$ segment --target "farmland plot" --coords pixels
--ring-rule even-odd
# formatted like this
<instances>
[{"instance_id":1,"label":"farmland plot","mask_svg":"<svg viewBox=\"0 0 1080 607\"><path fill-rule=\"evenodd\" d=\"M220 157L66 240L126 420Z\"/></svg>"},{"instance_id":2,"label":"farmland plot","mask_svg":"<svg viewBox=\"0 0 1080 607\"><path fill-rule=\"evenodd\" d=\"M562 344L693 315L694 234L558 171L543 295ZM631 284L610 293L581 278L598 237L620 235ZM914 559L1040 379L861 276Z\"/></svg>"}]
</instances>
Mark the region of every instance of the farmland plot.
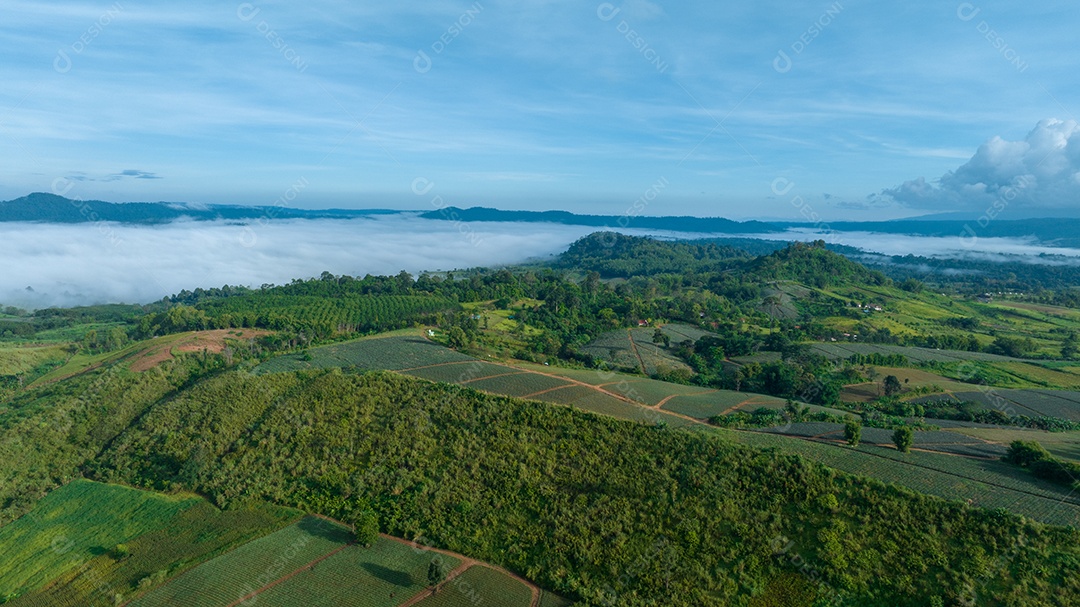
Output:
<instances>
[{"instance_id":1,"label":"farmland plot","mask_svg":"<svg viewBox=\"0 0 1080 607\"><path fill-rule=\"evenodd\" d=\"M322 556L347 545L351 538L351 532L342 526L322 519L307 517L298 523L248 543L190 570L132 602L130 607L152 607L178 605L189 607L224 607L233 603Z\"/></svg>"},{"instance_id":2,"label":"farmland plot","mask_svg":"<svg viewBox=\"0 0 1080 607\"><path fill-rule=\"evenodd\" d=\"M765 406L773 400L778 401L780 408L786 402L782 399L774 399L770 397L747 393L728 391L715 391L710 393L673 397L660 408L699 419L706 419L723 413L736 406L753 400L761 403L754 406L747 407L747 412L759 406Z\"/></svg>"},{"instance_id":3,"label":"farmland plot","mask_svg":"<svg viewBox=\"0 0 1080 607\"><path fill-rule=\"evenodd\" d=\"M32 511L0 529L0 546L4 547L0 560L0 593L7 594L34 589L89 561L102 552L165 525L184 511L203 501L197 497L175 497L113 485L92 482L79 479L48 494Z\"/></svg>"},{"instance_id":4,"label":"farmland plot","mask_svg":"<svg viewBox=\"0 0 1080 607\"><path fill-rule=\"evenodd\" d=\"M311 360L306 360L303 354L291 354L276 357L259 365L255 371L260 373L293 371L313 368L356 367L364 369L400 370L445 363L475 360L469 356L444 347L417 335L398 335L386 337L379 336L312 348L307 353Z\"/></svg>"},{"instance_id":5,"label":"farmland plot","mask_svg":"<svg viewBox=\"0 0 1080 607\"><path fill-rule=\"evenodd\" d=\"M432 381L448 383L460 383L467 384L488 377L506 373L513 370L502 366L474 359L467 359L462 361L438 364L436 365L404 370L403 373Z\"/></svg>"},{"instance_id":6,"label":"farmland plot","mask_svg":"<svg viewBox=\"0 0 1080 607\"><path fill-rule=\"evenodd\" d=\"M532 595L531 590L521 582L505 574L484 566L474 565L459 576L443 585L436 594L418 603L418 607L475 607L479 605L497 605L501 607L530 607Z\"/></svg>"},{"instance_id":7,"label":"farmland plot","mask_svg":"<svg viewBox=\"0 0 1080 607\"><path fill-rule=\"evenodd\" d=\"M853 449L847 446L759 432L741 432L705 429L710 432L718 432L738 442L758 447L773 447L789 453L795 453L842 471L891 483L922 493L973 504L986 508L1003 508L1045 523L1060 525L1080 525L1080 504L1064 501L1069 492L1056 485L1034 481L1028 473L1006 464L924 452L901 454L894 450L868 445Z\"/></svg>"},{"instance_id":8,"label":"farmland plot","mask_svg":"<svg viewBox=\"0 0 1080 607\"><path fill-rule=\"evenodd\" d=\"M293 607L299 605L306 607L393 607L422 591L427 585L428 567L435 557L446 571L454 569L460 562L458 558L422 550L381 537L372 547L365 548L353 545L333 554L313 567L258 595L257 604L266 607Z\"/></svg>"},{"instance_id":9,"label":"farmland plot","mask_svg":"<svg viewBox=\"0 0 1080 607\"><path fill-rule=\"evenodd\" d=\"M561 379L524 371L508 375L504 373L512 371L506 367L501 367L503 374L467 383L468 387L506 396L531 398L542 393L572 385L569 381Z\"/></svg>"}]
</instances>

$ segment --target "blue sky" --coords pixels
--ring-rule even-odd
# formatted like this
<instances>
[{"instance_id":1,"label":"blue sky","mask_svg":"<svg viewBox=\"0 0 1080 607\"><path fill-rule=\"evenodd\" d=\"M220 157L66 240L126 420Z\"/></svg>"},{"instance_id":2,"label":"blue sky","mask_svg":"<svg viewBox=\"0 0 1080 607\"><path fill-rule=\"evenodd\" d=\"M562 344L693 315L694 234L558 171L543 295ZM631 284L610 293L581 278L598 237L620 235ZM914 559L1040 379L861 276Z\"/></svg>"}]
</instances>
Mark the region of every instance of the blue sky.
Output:
<instances>
[{"instance_id":1,"label":"blue sky","mask_svg":"<svg viewBox=\"0 0 1080 607\"><path fill-rule=\"evenodd\" d=\"M433 198L445 204L603 213L685 214L788 219L875 219L957 210L977 214L1001 199L1016 216L1039 209L1070 210L1080 198L1080 80L1074 43L1080 15L1070 3L840 2L785 3L500 1L368 3L338 1L280 2L70 2L7 0L0 28L6 51L0 67L0 199L46 190L81 198L273 205L285 196L297 207L431 208Z\"/></svg>"}]
</instances>

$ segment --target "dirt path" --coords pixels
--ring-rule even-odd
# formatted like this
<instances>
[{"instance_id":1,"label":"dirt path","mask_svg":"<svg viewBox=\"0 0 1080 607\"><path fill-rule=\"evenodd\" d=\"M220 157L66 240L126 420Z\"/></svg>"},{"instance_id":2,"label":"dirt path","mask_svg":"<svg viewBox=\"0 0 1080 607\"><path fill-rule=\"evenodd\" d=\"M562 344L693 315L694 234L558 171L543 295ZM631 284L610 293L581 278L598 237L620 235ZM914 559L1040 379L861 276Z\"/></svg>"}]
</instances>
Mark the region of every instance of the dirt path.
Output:
<instances>
[{"instance_id":1,"label":"dirt path","mask_svg":"<svg viewBox=\"0 0 1080 607\"><path fill-rule=\"evenodd\" d=\"M646 371L645 364L642 358L635 342L632 334L632 330L628 328L627 331L628 338L633 352L639 363L639 367L643 375L649 375Z\"/></svg>"},{"instance_id":2,"label":"dirt path","mask_svg":"<svg viewBox=\"0 0 1080 607\"><path fill-rule=\"evenodd\" d=\"M743 407L752 404L767 404L759 401L755 403L756 397L751 397L721 412L719 415L726 415L732 412L740 410Z\"/></svg>"}]
</instances>

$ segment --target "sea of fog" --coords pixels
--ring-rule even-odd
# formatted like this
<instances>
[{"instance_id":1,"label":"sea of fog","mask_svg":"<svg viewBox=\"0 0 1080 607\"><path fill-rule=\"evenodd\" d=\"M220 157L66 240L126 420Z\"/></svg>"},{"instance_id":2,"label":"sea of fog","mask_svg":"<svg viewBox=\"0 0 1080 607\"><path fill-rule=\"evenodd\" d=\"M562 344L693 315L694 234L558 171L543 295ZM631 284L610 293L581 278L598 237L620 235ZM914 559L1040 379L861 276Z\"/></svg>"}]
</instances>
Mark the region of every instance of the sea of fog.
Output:
<instances>
[{"instance_id":1,"label":"sea of fog","mask_svg":"<svg viewBox=\"0 0 1080 607\"><path fill-rule=\"evenodd\" d=\"M0 222L0 304L32 308L114 302L147 303L189 288L234 285L280 284L329 272L350 275L412 273L518 263L557 255L575 240L599 228L540 223L464 223L422 219L408 214L345 220L274 220L262 223L208 222L180 222L157 226L140 226L105 223L72 225ZM955 257L1006 253L1031 257L1044 253L1080 258L1079 250L1052 248L1020 240L915 237L854 232L823 235L804 230L781 234L763 234L755 237L791 240L825 240L887 254ZM629 229L621 232L671 237L670 233Z\"/></svg>"}]
</instances>

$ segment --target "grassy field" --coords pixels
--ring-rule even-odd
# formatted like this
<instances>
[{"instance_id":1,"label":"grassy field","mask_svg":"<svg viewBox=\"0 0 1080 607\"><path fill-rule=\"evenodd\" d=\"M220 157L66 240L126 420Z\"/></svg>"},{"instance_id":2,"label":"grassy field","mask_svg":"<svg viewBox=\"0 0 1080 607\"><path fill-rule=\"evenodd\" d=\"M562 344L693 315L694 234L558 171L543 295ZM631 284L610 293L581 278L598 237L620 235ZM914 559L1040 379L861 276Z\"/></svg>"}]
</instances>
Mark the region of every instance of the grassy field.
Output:
<instances>
[{"instance_id":1,"label":"grassy field","mask_svg":"<svg viewBox=\"0 0 1080 607\"><path fill-rule=\"evenodd\" d=\"M543 590L540 598L539 607L572 607L573 602L560 596L544 591Z\"/></svg>"},{"instance_id":2,"label":"grassy field","mask_svg":"<svg viewBox=\"0 0 1080 607\"><path fill-rule=\"evenodd\" d=\"M147 347L147 342L137 342L117 351L98 354L77 354L69 358L65 364L56 368L34 381L29 387L32 387L74 376L102 365L111 363L141 351ZM175 340L178 336L168 336L155 339L159 343L168 343Z\"/></svg>"},{"instance_id":3,"label":"grassy field","mask_svg":"<svg viewBox=\"0 0 1080 607\"><path fill-rule=\"evenodd\" d=\"M53 345L2 345L0 349L0 376L7 375L16 375L29 373L47 364L62 364L68 358L69 354L63 346Z\"/></svg>"},{"instance_id":4,"label":"grassy field","mask_svg":"<svg viewBox=\"0 0 1080 607\"><path fill-rule=\"evenodd\" d=\"M351 532L342 526L322 519L308 517L295 524L250 542L200 565L188 571L133 601L130 607L151 607L181 605L188 607L225 607L311 562L347 545L351 538Z\"/></svg>"},{"instance_id":5,"label":"grassy field","mask_svg":"<svg viewBox=\"0 0 1080 607\"><path fill-rule=\"evenodd\" d=\"M164 527L184 511L202 502L201 498L193 496L171 496L82 480L76 480L50 493L29 513L0 529L0 546L4 547L0 569L0 596L20 593L35 589L111 550L118 544L128 542L144 534Z\"/></svg>"},{"instance_id":6,"label":"grassy field","mask_svg":"<svg viewBox=\"0 0 1080 607\"><path fill-rule=\"evenodd\" d=\"M434 558L447 571L459 566L460 560L451 556L420 550L393 540L381 538L373 546L367 548L351 545L320 562L315 566L260 594L251 602L266 607L293 607L301 604L307 607L394 607L427 588L428 567Z\"/></svg>"},{"instance_id":7,"label":"grassy field","mask_svg":"<svg viewBox=\"0 0 1080 607\"><path fill-rule=\"evenodd\" d=\"M519 581L502 573L487 567L475 565L456 578L445 583L436 594L416 604L421 607L476 607L480 605L497 605L501 607L530 607L532 595L530 589Z\"/></svg>"}]
</instances>

